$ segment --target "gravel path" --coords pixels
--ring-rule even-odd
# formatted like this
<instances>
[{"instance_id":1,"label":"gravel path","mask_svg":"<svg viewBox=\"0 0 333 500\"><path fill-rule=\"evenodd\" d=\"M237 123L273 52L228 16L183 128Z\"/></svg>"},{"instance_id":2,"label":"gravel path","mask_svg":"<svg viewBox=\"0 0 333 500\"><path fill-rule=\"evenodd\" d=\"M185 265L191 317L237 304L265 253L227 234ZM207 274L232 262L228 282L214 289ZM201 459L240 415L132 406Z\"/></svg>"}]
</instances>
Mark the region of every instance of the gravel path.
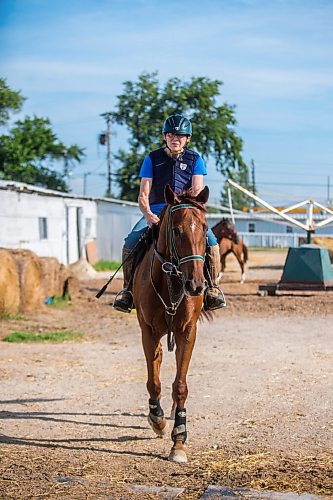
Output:
<instances>
[{"instance_id":1,"label":"gravel path","mask_svg":"<svg viewBox=\"0 0 333 500\"><path fill-rule=\"evenodd\" d=\"M147 422L146 368L135 314L127 316L112 310L109 305L113 293L121 286L120 281L97 303L92 294L103 281L82 282L82 297L77 303L64 309L45 309L21 319L1 321L0 337L17 329L45 331L64 328L84 332L83 342L57 344L15 344L1 343L0 362L1 390L0 405L0 498L169 498L181 491L179 498L199 498L210 484L261 489L315 493L333 499L333 396L333 294L290 294L286 296L261 298L256 295L258 283L251 281L242 287L236 281L238 272L231 270L224 286L229 304L228 310L220 312L214 322L200 324L198 339L189 371L188 428L188 464L180 466L166 461L172 443L168 437L163 440L154 437ZM162 372L163 406L167 415L171 406L171 386L174 375L174 356L165 350ZM160 487L165 486L181 488L177 492L151 493L134 490L132 484Z\"/></svg>"}]
</instances>

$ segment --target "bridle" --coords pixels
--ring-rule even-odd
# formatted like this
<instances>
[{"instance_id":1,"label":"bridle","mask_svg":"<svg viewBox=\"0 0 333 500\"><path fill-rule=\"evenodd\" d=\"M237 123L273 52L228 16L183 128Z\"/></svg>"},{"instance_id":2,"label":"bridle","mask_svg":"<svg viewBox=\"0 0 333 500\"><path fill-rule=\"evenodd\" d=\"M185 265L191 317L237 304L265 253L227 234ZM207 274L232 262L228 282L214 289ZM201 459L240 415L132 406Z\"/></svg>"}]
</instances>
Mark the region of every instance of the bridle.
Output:
<instances>
[{"instance_id":1,"label":"bridle","mask_svg":"<svg viewBox=\"0 0 333 500\"><path fill-rule=\"evenodd\" d=\"M185 285L183 272L181 271L180 266L190 261L198 260L204 263L205 259L205 255L192 254L182 257L178 254L173 227L173 215L177 210L186 209L194 209L201 210L197 206L187 203L181 203L181 204L169 206L165 215L167 217L165 231L165 239L167 251L170 255L170 261L166 260L157 250L156 245L156 241L154 238L154 245L153 258L151 262L150 273L151 283L156 294L165 308L166 318L168 326L168 350L172 352L174 345L174 340L172 336L172 326L173 318L176 314L177 310L185 295ZM153 277L153 268L154 256L160 261L162 270L166 274L169 296L170 305L166 304L163 298L157 289ZM179 282L180 290L176 295L173 284L176 278Z\"/></svg>"}]
</instances>

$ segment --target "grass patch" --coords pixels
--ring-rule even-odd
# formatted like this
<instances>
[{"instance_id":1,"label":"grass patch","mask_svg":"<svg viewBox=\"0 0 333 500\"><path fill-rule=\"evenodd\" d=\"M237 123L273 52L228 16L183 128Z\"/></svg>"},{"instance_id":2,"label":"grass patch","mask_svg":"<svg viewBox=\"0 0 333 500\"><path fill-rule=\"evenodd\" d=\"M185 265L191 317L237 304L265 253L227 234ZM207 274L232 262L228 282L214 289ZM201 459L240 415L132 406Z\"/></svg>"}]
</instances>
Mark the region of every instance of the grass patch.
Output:
<instances>
[{"instance_id":1,"label":"grass patch","mask_svg":"<svg viewBox=\"0 0 333 500\"><path fill-rule=\"evenodd\" d=\"M9 321L15 321L24 320L25 318L21 315L13 315L5 313L5 314L0 315L0 320Z\"/></svg>"},{"instance_id":2,"label":"grass patch","mask_svg":"<svg viewBox=\"0 0 333 500\"><path fill-rule=\"evenodd\" d=\"M283 251L287 252L289 247L253 247L249 247L249 252L268 252L266 253L272 252Z\"/></svg>"},{"instance_id":3,"label":"grass patch","mask_svg":"<svg viewBox=\"0 0 333 500\"><path fill-rule=\"evenodd\" d=\"M104 271L115 270L119 267L121 263L117 261L111 261L101 260L94 264L93 266L96 271Z\"/></svg>"},{"instance_id":4,"label":"grass patch","mask_svg":"<svg viewBox=\"0 0 333 500\"><path fill-rule=\"evenodd\" d=\"M3 341L14 343L20 343L24 342L29 343L35 343L52 342L56 343L68 341L78 340L83 337L83 333L67 331L43 332L36 332L16 331L4 337Z\"/></svg>"},{"instance_id":5,"label":"grass patch","mask_svg":"<svg viewBox=\"0 0 333 500\"><path fill-rule=\"evenodd\" d=\"M61 308L70 305L71 302L68 294L64 295L66 296L55 296L45 300L45 304L52 307Z\"/></svg>"}]
</instances>

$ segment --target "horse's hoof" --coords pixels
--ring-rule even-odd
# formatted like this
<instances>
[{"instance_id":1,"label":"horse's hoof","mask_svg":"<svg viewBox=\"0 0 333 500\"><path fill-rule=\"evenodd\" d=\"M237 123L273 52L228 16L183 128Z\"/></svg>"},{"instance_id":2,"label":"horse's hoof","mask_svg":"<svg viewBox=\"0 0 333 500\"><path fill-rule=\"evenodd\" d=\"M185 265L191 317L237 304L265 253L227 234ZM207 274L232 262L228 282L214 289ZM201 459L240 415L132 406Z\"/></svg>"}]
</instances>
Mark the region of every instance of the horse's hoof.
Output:
<instances>
[{"instance_id":1,"label":"horse's hoof","mask_svg":"<svg viewBox=\"0 0 333 500\"><path fill-rule=\"evenodd\" d=\"M180 463L186 463L187 461L187 456L184 450L182 449L176 449L172 448L168 458L168 460L173 462Z\"/></svg>"},{"instance_id":2,"label":"horse's hoof","mask_svg":"<svg viewBox=\"0 0 333 500\"><path fill-rule=\"evenodd\" d=\"M161 421L159 422L154 422L150 416L149 414L147 418L148 420L148 422L155 433L158 436L162 438L167 434L168 430L168 424L165 418L161 419Z\"/></svg>"}]
</instances>

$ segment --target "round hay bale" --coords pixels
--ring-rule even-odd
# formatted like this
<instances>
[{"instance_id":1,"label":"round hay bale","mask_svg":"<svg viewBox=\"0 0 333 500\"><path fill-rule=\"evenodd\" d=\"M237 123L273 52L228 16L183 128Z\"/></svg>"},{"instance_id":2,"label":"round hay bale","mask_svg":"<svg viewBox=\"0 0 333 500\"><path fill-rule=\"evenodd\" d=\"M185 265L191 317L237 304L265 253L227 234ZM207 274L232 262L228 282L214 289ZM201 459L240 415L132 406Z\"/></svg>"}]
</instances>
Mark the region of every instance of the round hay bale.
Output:
<instances>
[{"instance_id":1,"label":"round hay bale","mask_svg":"<svg viewBox=\"0 0 333 500\"><path fill-rule=\"evenodd\" d=\"M72 271L70 267L61 264L60 271L60 281L62 285L62 296L64 297L67 295L72 300L79 296L80 292L80 285L79 280L75 274Z\"/></svg>"},{"instance_id":2,"label":"round hay bale","mask_svg":"<svg viewBox=\"0 0 333 500\"><path fill-rule=\"evenodd\" d=\"M15 315L19 312L20 300L20 292L19 277L15 261L9 250L0 248L0 317L7 315Z\"/></svg>"},{"instance_id":3,"label":"round hay bale","mask_svg":"<svg viewBox=\"0 0 333 500\"><path fill-rule=\"evenodd\" d=\"M60 271L61 269L61 265L57 259L53 257L41 257L40 262L42 271L43 283L43 289L44 299L49 297L62 296L63 294L63 284L61 280L61 275Z\"/></svg>"},{"instance_id":4,"label":"round hay bale","mask_svg":"<svg viewBox=\"0 0 333 500\"><path fill-rule=\"evenodd\" d=\"M12 249L11 253L16 262L19 276L20 286L20 310L21 312L34 310L43 304L43 285L42 268L39 259L36 254L29 250L17 249Z\"/></svg>"},{"instance_id":5,"label":"round hay bale","mask_svg":"<svg viewBox=\"0 0 333 500\"><path fill-rule=\"evenodd\" d=\"M98 275L97 271L94 269L92 265L88 263L88 261L84 259L80 259L69 266L73 274L79 279L87 280L96 278Z\"/></svg>"}]
</instances>

